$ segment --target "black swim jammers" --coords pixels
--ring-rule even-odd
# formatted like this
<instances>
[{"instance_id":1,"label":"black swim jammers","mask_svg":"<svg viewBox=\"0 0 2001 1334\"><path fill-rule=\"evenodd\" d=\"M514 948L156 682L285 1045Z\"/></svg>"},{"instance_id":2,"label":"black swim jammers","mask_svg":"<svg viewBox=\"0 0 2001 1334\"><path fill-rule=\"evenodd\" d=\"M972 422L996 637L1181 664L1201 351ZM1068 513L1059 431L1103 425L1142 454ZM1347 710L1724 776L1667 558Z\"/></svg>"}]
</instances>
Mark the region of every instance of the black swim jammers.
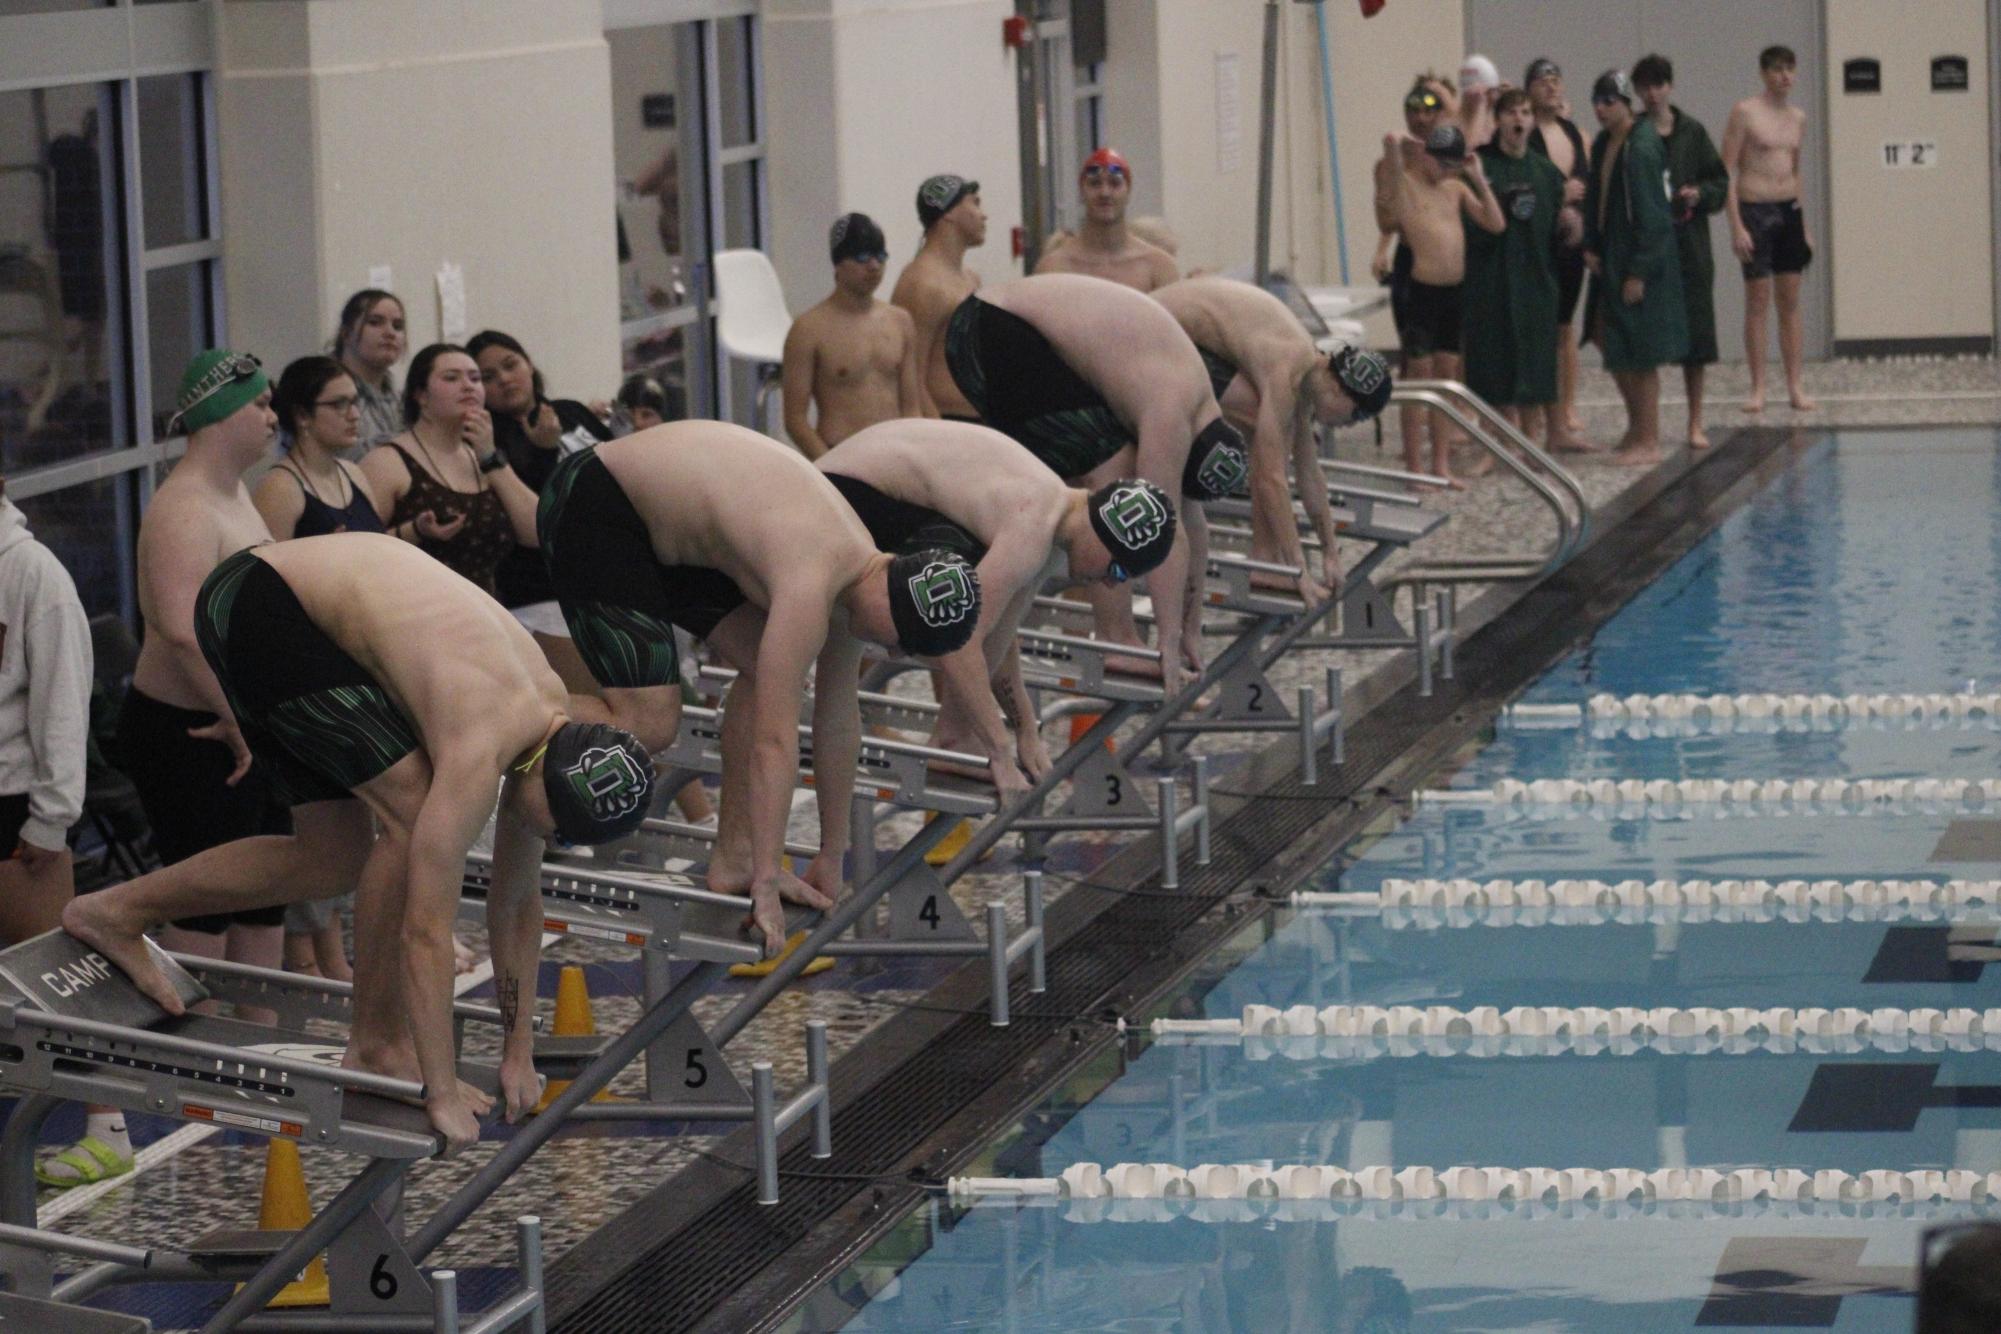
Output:
<instances>
[{"instance_id":1,"label":"black swim jammers","mask_svg":"<svg viewBox=\"0 0 2001 1334\"><path fill-rule=\"evenodd\" d=\"M197 598L195 626L199 646L223 689L249 747L293 805L345 798L419 747L419 733L373 677L310 619L297 597L275 568L246 549L224 560L206 579Z\"/></svg>"},{"instance_id":2,"label":"black swim jammers","mask_svg":"<svg viewBox=\"0 0 2001 1334\"><path fill-rule=\"evenodd\" d=\"M538 539L562 612L580 656L601 686L634 689L682 683L673 627L706 638L724 617L749 601L735 581L715 568L661 565L645 523L593 448L574 452L558 464L542 491L538 511Z\"/></svg>"},{"instance_id":3,"label":"black swim jammers","mask_svg":"<svg viewBox=\"0 0 2001 1334\"><path fill-rule=\"evenodd\" d=\"M1239 375L1239 368L1224 355L1198 344L1196 349L1200 355L1212 387L1213 396L1220 403L1229 387Z\"/></svg>"},{"instance_id":4,"label":"black swim jammers","mask_svg":"<svg viewBox=\"0 0 2001 1334\"><path fill-rule=\"evenodd\" d=\"M958 554L977 567L987 551L968 531L932 509L890 497L871 484L841 473L829 472L824 474L861 520L877 550L897 555L913 554L926 549L941 548Z\"/></svg>"},{"instance_id":5,"label":"black swim jammers","mask_svg":"<svg viewBox=\"0 0 2001 1334\"><path fill-rule=\"evenodd\" d=\"M1806 238L1803 213L1797 200L1775 202L1747 202L1739 204L1739 213L1745 228L1752 238L1752 259L1741 266L1744 278L1750 280L1802 273L1811 262L1813 251Z\"/></svg>"},{"instance_id":6,"label":"black swim jammers","mask_svg":"<svg viewBox=\"0 0 2001 1334\"><path fill-rule=\"evenodd\" d=\"M1071 368L1033 324L973 295L956 307L947 327L945 349L948 368L961 393L978 410L986 424L1011 436L1064 479L1079 478L1137 439L1097 391Z\"/></svg>"}]
</instances>

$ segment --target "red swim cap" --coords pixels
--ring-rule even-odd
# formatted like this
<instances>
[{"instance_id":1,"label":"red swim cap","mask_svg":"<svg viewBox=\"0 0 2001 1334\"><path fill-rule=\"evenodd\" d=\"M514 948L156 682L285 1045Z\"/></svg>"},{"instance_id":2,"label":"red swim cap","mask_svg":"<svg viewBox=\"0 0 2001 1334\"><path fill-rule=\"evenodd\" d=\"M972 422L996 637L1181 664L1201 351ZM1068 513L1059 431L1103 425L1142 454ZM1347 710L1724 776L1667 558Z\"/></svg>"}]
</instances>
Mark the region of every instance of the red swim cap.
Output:
<instances>
[{"instance_id":1,"label":"red swim cap","mask_svg":"<svg viewBox=\"0 0 2001 1334\"><path fill-rule=\"evenodd\" d=\"M1130 181L1134 177L1129 163L1122 154L1112 148L1099 148L1085 159L1080 170L1080 175L1093 169L1116 168Z\"/></svg>"}]
</instances>

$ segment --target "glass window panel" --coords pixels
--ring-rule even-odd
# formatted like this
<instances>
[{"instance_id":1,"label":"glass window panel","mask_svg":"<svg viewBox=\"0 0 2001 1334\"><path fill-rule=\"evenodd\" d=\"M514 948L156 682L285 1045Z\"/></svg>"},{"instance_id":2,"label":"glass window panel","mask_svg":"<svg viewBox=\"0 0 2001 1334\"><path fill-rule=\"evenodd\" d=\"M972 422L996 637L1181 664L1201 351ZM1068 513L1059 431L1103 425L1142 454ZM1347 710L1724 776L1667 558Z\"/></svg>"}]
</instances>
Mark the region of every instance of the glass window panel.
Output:
<instances>
[{"instance_id":1,"label":"glass window panel","mask_svg":"<svg viewBox=\"0 0 2001 1334\"><path fill-rule=\"evenodd\" d=\"M137 525L130 473L15 501L26 517L31 532L58 557L73 578L87 614L122 613L131 600L129 592Z\"/></svg>"},{"instance_id":2,"label":"glass window panel","mask_svg":"<svg viewBox=\"0 0 2001 1334\"><path fill-rule=\"evenodd\" d=\"M209 286L209 263L200 262L152 271L147 276L147 314L150 355L154 438L168 438L167 422L175 410L175 395L182 373L195 353L213 345L215 337Z\"/></svg>"},{"instance_id":3,"label":"glass window panel","mask_svg":"<svg viewBox=\"0 0 2001 1334\"><path fill-rule=\"evenodd\" d=\"M763 162L754 160L727 165L723 172L724 248L757 248L760 244L760 231L757 207L758 177Z\"/></svg>"},{"instance_id":4,"label":"glass window panel","mask_svg":"<svg viewBox=\"0 0 2001 1334\"><path fill-rule=\"evenodd\" d=\"M695 299L693 265L702 250L700 155L692 150L702 118L699 85L682 86L682 76L700 25L688 23L613 30L605 33L611 61L614 160L620 184L616 212L621 301L621 341L624 372L649 376L661 384L672 417L685 416L688 356Z\"/></svg>"},{"instance_id":5,"label":"glass window panel","mask_svg":"<svg viewBox=\"0 0 2001 1334\"><path fill-rule=\"evenodd\" d=\"M145 245L151 250L208 237L200 75L178 74L137 79L140 150L140 167Z\"/></svg>"},{"instance_id":6,"label":"glass window panel","mask_svg":"<svg viewBox=\"0 0 2001 1334\"><path fill-rule=\"evenodd\" d=\"M721 113L721 141L724 147L741 146L755 141L758 133L755 96L755 73L752 56L752 26L757 19L746 17L718 21L718 73Z\"/></svg>"},{"instance_id":7,"label":"glass window panel","mask_svg":"<svg viewBox=\"0 0 2001 1334\"><path fill-rule=\"evenodd\" d=\"M108 377L108 326L120 308L114 119L108 86L85 85L0 93L0 164L16 169L0 170L0 467L11 472L111 447L114 397Z\"/></svg>"}]
</instances>

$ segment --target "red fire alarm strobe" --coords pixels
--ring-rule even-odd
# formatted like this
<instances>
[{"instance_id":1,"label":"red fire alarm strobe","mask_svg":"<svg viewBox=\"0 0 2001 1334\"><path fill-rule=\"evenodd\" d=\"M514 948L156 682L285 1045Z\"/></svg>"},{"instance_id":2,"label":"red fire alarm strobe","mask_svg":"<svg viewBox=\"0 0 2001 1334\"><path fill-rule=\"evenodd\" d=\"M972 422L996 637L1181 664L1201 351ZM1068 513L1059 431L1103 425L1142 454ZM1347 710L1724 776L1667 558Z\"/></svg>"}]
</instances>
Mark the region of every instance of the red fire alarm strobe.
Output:
<instances>
[{"instance_id":1,"label":"red fire alarm strobe","mask_svg":"<svg viewBox=\"0 0 2001 1334\"><path fill-rule=\"evenodd\" d=\"M1011 243L1012 257L1018 259L1024 257L1026 245L1024 227L1017 225L1011 229Z\"/></svg>"},{"instance_id":2,"label":"red fire alarm strobe","mask_svg":"<svg viewBox=\"0 0 2001 1334\"><path fill-rule=\"evenodd\" d=\"M1003 20L1003 36L1004 46L1010 49L1019 49L1028 45L1031 31L1031 20L1025 15L1013 15Z\"/></svg>"}]
</instances>

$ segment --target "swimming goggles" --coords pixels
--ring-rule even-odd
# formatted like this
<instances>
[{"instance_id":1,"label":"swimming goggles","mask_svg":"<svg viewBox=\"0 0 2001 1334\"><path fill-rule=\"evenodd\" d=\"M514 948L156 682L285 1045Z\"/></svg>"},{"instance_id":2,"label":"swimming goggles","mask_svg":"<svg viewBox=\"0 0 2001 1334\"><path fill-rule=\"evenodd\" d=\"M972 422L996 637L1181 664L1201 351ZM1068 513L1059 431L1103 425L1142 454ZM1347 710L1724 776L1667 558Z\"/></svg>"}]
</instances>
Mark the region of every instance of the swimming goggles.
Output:
<instances>
[{"instance_id":1,"label":"swimming goggles","mask_svg":"<svg viewBox=\"0 0 2001 1334\"><path fill-rule=\"evenodd\" d=\"M1130 580L1134 576L1119 562L1115 560L1108 565L1104 578L1106 583L1112 586L1122 585Z\"/></svg>"},{"instance_id":2,"label":"swimming goggles","mask_svg":"<svg viewBox=\"0 0 2001 1334\"><path fill-rule=\"evenodd\" d=\"M1084 180L1091 181L1103 178L1121 180L1126 178L1126 170L1115 164L1101 164L1086 167L1082 174Z\"/></svg>"},{"instance_id":3,"label":"swimming goggles","mask_svg":"<svg viewBox=\"0 0 2001 1334\"><path fill-rule=\"evenodd\" d=\"M1414 91L1406 97L1404 105L1407 110L1435 110L1442 107L1442 100L1432 91Z\"/></svg>"}]
</instances>

